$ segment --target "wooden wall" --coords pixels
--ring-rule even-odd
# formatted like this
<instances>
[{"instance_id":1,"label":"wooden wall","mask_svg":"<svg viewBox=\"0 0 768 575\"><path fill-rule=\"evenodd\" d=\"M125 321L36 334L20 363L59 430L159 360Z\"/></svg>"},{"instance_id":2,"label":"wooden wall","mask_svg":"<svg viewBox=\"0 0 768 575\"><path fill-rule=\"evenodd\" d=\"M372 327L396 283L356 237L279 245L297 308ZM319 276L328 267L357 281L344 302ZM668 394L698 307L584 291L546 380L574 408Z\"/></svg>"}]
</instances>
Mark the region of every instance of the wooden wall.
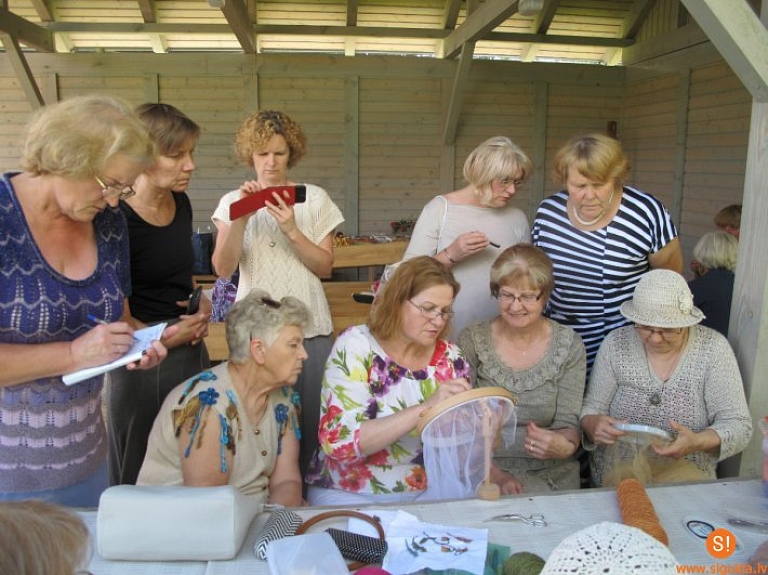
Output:
<instances>
[{"instance_id":1,"label":"wooden wall","mask_svg":"<svg viewBox=\"0 0 768 575\"><path fill-rule=\"evenodd\" d=\"M715 213L729 204L742 203L752 98L726 64L720 63L650 78L641 73L628 72L625 90L626 95L620 134L633 166L629 181L658 196L672 212L680 229L687 270L694 245L703 234L716 229L713 222Z\"/></svg>"},{"instance_id":2,"label":"wooden wall","mask_svg":"<svg viewBox=\"0 0 768 575\"><path fill-rule=\"evenodd\" d=\"M660 76L613 67L477 61L473 64L453 145L443 145L443 124L449 108L455 62L420 58L262 55L255 58L237 54L31 54L27 57L48 101L93 91L122 96L134 104L157 100L178 106L204 127L196 155L198 170L190 189L198 224L207 225L220 196L253 174L233 156L234 131L246 115L259 107L285 110L303 125L309 139L309 155L291 172L294 178L324 186L347 216L346 233L388 233L390 220L417 217L424 203L436 194L462 185L462 165L468 153L481 141L495 135L508 135L532 156L537 172L513 201L532 218L541 198L559 188L551 179L552 159L557 148L571 135L592 131L606 132L608 121L615 121L632 163L629 182L661 198L672 211L681 230L687 262L697 237L713 228L712 217L724 205L741 202L751 98L724 62ZM0 55L0 167L3 171L15 168L23 126L31 112L5 55Z\"/></svg>"}]
</instances>

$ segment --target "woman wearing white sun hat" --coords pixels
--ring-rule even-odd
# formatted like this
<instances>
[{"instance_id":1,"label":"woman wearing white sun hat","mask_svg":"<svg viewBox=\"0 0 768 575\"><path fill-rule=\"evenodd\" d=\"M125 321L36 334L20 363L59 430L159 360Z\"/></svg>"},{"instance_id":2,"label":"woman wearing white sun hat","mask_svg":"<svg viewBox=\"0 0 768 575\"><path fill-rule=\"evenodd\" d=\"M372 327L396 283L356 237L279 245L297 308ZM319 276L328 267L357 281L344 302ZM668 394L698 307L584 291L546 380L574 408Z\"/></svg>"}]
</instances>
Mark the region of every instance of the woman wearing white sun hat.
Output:
<instances>
[{"instance_id":1,"label":"woman wearing white sun hat","mask_svg":"<svg viewBox=\"0 0 768 575\"><path fill-rule=\"evenodd\" d=\"M714 479L717 462L743 451L751 437L752 425L735 356L727 340L715 330L698 325L705 316L694 304L691 293L682 275L669 270L652 270L643 276L635 289L632 299L621 305L621 314L634 324L611 332L600 347L581 413L581 423L585 436L585 446L598 447L592 453L592 480L600 486L610 470L605 448L615 445L626 433L615 426L628 423L650 426L669 432L675 438L670 443L653 445L648 451L651 479L655 481L675 480L674 473L662 478L661 473L672 461L686 459L703 479Z\"/></svg>"}]
</instances>

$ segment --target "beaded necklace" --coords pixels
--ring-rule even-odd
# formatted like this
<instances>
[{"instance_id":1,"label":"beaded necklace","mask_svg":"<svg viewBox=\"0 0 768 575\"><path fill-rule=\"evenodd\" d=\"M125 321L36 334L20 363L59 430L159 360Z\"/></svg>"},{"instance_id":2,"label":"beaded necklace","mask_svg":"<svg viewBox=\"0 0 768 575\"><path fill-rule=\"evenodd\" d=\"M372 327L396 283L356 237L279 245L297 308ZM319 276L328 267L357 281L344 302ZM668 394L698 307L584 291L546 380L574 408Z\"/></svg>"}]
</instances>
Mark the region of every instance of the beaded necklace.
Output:
<instances>
[{"instance_id":1,"label":"beaded necklace","mask_svg":"<svg viewBox=\"0 0 768 575\"><path fill-rule=\"evenodd\" d=\"M572 205L572 213L574 217L581 225L589 227L595 224L603 218L611 206L612 200L614 196L615 190L612 190L605 207L594 219L588 221L581 218L576 207Z\"/></svg>"}]
</instances>

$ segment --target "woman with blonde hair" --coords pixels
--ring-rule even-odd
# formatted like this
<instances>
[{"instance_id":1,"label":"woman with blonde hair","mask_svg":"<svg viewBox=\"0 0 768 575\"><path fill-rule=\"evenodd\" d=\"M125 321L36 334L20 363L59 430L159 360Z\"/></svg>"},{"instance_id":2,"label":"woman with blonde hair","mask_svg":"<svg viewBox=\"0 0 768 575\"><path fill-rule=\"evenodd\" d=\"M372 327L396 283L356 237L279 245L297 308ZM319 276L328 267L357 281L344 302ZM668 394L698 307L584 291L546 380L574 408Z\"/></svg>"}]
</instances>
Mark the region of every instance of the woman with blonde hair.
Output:
<instances>
[{"instance_id":1,"label":"woman with blonde hair","mask_svg":"<svg viewBox=\"0 0 768 575\"><path fill-rule=\"evenodd\" d=\"M693 251L694 257L699 264L698 277L689 282L689 286L693 294L695 303L705 315L701 324L712 328L727 336L729 326L732 298L739 244L735 236L725 231L717 231L705 234L697 243Z\"/></svg>"},{"instance_id":2,"label":"woman with blonde hair","mask_svg":"<svg viewBox=\"0 0 768 575\"><path fill-rule=\"evenodd\" d=\"M0 573L19 575L70 575L85 574L90 556L90 538L87 526L75 513L55 504L38 500L0 503Z\"/></svg>"},{"instance_id":3,"label":"woman with blonde hair","mask_svg":"<svg viewBox=\"0 0 768 575\"><path fill-rule=\"evenodd\" d=\"M403 259L408 259L420 255L430 255L452 270L462 288L454 305L454 334L476 321L492 318L496 313L497 307L487 288L488 273L500 250L517 243L530 241L530 229L526 215L519 209L510 204L518 189L532 174L533 166L526 154L507 137L498 136L486 140L470 153L464 164L463 175L468 184L462 188L434 198L427 203L417 221Z\"/></svg>"},{"instance_id":4,"label":"woman with blonde hair","mask_svg":"<svg viewBox=\"0 0 768 575\"><path fill-rule=\"evenodd\" d=\"M21 162L22 172L5 173L0 180L0 362L0 500L45 499L72 506L95 506L107 482L106 462L107 440L102 413L103 374L92 377L68 387L61 376L85 368L107 364L123 356L132 347L134 326L130 324L124 300L131 292L128 233L124 217L117 209L118 201L134 194L132 186L141 172L154 163L155 147L145 128L127 103L108 96L92 95L72 98L40 109L28 124ZM168 352L159 341L129 369L154 367ZM163 335L172 336L176 328L171 326Z\"/></svg>"},{"instance_id":5,"label":"woman with blonde hair","mask_svg":"<svg viewBox=\"0 0 768 575\"><path fill-rule=\"evenodd\" d=\"M650 269L665 268L681 273L683 261L676 228L668 211L660 201L649 194L625 184L630 168L629 161L619 141L602 133L574 137L559 150L555 158L555 174L558 182L565 185L565 189L547 198L540 203L533 225L533 243L544 250L553 261L555 284L546 314L551 318L574 329L582 337L587 353L587 374L589 372L600 344L609 332L628 323L619 310L622 303L630 299L640 277Z\"/></svg>"},{"instance_id":6,"label":"woman with blonde hair","mask_svg":"<svg viewBox=\"0 0 768 575\"><path fill-rule=\"evenodd\" d=\"M474 387L500 386L512 392L517 399L517 442L509 448L497 448L494 454L494 464L519 480L525 493L579 488L579 466L574 456L580 444L579 420L585 384L585 349L580 337L575 331L546 317L543 313L555 284L551 261L541 249L528 244L519 244L505 249L493 264L490 275L490 291L498 301L498 316L466 328L459 336L458 342L472 368Z\"/></svg>"}]
</instances>

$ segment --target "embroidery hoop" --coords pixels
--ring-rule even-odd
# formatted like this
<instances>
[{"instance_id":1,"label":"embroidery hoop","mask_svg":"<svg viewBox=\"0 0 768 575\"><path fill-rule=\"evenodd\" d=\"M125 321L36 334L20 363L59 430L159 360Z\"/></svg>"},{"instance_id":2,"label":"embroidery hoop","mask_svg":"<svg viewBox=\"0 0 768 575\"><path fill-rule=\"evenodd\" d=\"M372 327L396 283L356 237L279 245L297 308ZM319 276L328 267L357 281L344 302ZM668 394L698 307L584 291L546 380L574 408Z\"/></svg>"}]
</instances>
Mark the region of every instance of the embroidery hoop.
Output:
<instances>
[{"instance_id":1,"label":"embroidery hoop","mask_svg":"<svg viewBox=\"0 0 768 575\"><path fill-rule=\"evenodd\" d=\"M384 541L386 538L384 530L379 521L368 515L363 513L351 510L334 510L321 513L310 518L303 522L296 531L295 535L300 535L306 533L309 528L322 521L333 518L342 517L350 517L362 520L370 524L376 528L380 540ZM349 571L356 571L367 564L361 561L356 561L348 564Z\"/></svg>"},{"instance_id":2,"label":"embroidery hoop","mask_svg":"<svg viewBox=\"0 0 768 575\"><path fill-rule=\"evenodd\" d=\"M490 481L490 471L493 448L503 426L513 419L511 427L513 433L516 426L516 397L503 387L484 387L473 389L451 396L422 413L417 424L417 429L424 445L424 463L428 480L428 499L462 498L476 495L481 499L491 500L498 499L500 495L499 487ZM505 442L511 442L505 434Z\"/></svg>"}]
</instances>

